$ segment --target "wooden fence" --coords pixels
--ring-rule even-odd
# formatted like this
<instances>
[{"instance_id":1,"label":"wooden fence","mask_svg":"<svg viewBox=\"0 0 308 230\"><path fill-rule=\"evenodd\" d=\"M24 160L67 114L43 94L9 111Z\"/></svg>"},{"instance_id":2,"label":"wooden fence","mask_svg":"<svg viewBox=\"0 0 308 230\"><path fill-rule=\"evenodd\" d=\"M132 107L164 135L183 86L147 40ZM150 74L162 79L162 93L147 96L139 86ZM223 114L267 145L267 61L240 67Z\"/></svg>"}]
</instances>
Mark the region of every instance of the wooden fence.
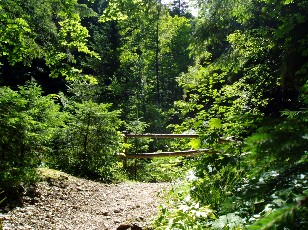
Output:
<instances>
[{"instance_id":1,"label":"wooden fence","mask_svg":"<svg viewBox=\"0 0 308 230\"><path fill-rule=\"evenodd\" d=\"M162 152L142 153L137 153L139 154L134 153L130 153L126 152L118 154L121 158L128 159L148 158L161 157L166 157L187 156L192 156L197 154L208 153L214 153L209 149L199 149L197 150L186 150L182 151L166 152ZM128 138L150 138L161 139L180 138L197 138L200 136L197 134L133 134L123 133L124 139L124 143L128 143Z\"/></svg>"},{"instance_id":2,"label":"wooden fence","mask_svg":"<svg viewBox=\"0 0 308 230\"><path fill-rule=\"evenodd\" d=\"M217 153L210 149L198 149L196 150L187 150L181 151L167 152L163 152L141 153L130 153L126 152L122 153L118 153L119 157L123 160L123 165L126 170L127 168L127 160L130 159L135 159L135 180L137 177L137 164L136 160L142 158L166 157L187 156L194 156L194 155L207 153L208 154ZM200 136L197 134L130 134L126 132L123 133L124 139L124 143L127 144L128 142L128 138L152 138L159 139L180 138L197 138ZM234 140L221 139L217 142L222 143L234 142Z\"/></svg>"}]
</instances>

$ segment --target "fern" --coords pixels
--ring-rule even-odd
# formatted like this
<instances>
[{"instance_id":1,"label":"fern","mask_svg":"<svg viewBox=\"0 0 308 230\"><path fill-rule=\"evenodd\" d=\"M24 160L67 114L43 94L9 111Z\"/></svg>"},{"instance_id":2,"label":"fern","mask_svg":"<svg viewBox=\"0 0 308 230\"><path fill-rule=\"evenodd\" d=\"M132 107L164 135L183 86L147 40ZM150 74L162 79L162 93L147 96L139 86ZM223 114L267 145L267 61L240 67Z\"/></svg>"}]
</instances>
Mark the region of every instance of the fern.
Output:
<instances>
[{"instance_id":1,"label":"fern","mask_svg":"<svg viewBox=\"0 0 308 230\"><path fill-rule=\"evenodd\" d=\"M294 211L298 208L294 205L289 205L291 206L286 206L281 208L274 211L268 215L258 220L253 224L247 227L248 230L266 230L271 228L276 224L281 224L286 219L289 217L293 218Z\"/></svg>"}]
</instances>

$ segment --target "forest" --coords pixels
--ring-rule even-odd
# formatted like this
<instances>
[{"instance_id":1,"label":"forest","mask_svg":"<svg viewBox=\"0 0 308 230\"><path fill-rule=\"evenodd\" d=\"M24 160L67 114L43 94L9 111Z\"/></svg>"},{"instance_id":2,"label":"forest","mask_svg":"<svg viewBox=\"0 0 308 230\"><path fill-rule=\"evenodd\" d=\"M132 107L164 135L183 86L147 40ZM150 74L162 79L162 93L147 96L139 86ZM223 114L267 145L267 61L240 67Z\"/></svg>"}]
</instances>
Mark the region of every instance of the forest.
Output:
<instances>
[{"instance_id":1,"label":"forest","mask_svg":"<svg viewBox=\"0 0 308 230\"><path fill-rule=\"evenodd\" d=\"M168 196L168 203L161 206L153 229L307 229L308 225L308 106L308 0L302 0L102 0L0 0L0 205L20 197L27 188L38 181L38 168L46 167L59 170L76 176L106 183L115 183L125 180L153 182L171 181L175 184ZM190 156L129 160L125 166L118 153L137 153L188 150L210 149L212 153ZM138 134L151 133L172 134L199 134L198 139L131 139L125 142L123 132Z\"/></svg>"}]
</instances>

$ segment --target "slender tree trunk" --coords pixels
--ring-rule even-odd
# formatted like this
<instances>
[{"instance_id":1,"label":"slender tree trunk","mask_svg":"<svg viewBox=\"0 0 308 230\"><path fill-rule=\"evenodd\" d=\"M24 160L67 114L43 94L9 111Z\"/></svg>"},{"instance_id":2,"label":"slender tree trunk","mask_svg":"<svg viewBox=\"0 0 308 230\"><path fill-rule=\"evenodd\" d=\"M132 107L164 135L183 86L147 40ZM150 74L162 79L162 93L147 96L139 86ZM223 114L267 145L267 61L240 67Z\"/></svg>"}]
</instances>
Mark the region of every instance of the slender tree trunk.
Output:
<instances>
[{"instance_id":1,"label":"slender tree trunk","mask_svg":"<svg viewBox=\"0 0 308 230\"><path fill-rule=\"evenodd\" d=\"M87 152L89 133L90 122L91 116L89 112L87 119L87 126L85 132L84 140L83 145L83 162L85 162L87 157Z\"/></svg>"},{"instance_id":2,"label":"slender tree trunk","mask_svg":"<svg viewBox=\"0 0 308 230\"><path fill-rule=\"evenodd\" d=\"M159 0L158 5L157 12L157 16L156 33L156 54L155 58L156 62L156 83L157 99L157 103L159 106L161 102L160 95L160 87L159 70L159 22L160 18L161 4L161 0Z\"/></svg>"},{"instance_id":3,"label":"slender tree trunk","mask_svg":"<svg viewBox=\"0 0 308 230\"><path fill-rule=\"evenodd\" d=\"M156 82L157 98L157 103L160 104L160 90L159 73L159 59L158 61L159 57L158 58L159 54L159 37L158 32L159 26L157 21L157 28L156 45Z\"/></svg>"}]
</instances>

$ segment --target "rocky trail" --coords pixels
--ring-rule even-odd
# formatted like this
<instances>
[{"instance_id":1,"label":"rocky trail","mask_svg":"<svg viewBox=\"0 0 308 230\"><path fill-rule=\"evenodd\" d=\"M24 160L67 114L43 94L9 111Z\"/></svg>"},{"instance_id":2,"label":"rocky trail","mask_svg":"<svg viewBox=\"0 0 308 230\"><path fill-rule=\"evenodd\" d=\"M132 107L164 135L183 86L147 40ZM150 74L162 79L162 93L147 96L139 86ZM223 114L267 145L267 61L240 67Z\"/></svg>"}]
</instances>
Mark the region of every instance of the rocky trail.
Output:
<instances>
[{"instance_id":1,"label":"rocky trail","mask_svg":"<svg viewBox=\"0 0 308 230\"><path fill-rule=\"evenodd\" d=\"M157 212L159 204L163 203L163 196L166 190L170 189L170 183L140 183L134 182L115 184L104 184L74 177L68 175L57 171L52 177L47 176L44 181L40 182L33 191L29 190L24 198L23 205L12 209L8 207L0 208L0 220L2 220L3 230L22 229L84 229L88 230L93 229L107 230L118 229L148 229L153 218Z\"/></svg>"}]
</instances>

